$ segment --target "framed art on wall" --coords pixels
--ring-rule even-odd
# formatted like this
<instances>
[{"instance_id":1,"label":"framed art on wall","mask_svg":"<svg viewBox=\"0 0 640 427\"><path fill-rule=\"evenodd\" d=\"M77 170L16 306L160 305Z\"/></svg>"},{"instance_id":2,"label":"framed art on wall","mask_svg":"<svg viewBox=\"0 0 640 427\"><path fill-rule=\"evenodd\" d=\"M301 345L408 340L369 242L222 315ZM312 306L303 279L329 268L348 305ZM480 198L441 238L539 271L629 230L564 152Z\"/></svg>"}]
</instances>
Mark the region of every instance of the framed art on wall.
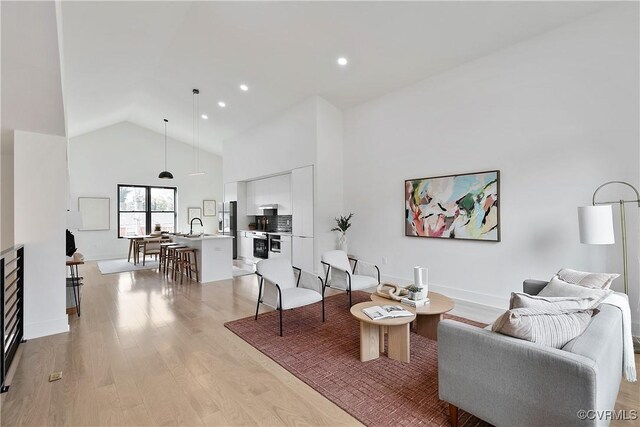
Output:
<instances>
[{"instance_id":1,"label":"framed art on wall","mask_svg":"<svg viewBox=\"0 0 640 427\"><path fill-rule=\"evenodd\" d=\"M215 200L203 200L203 215L208 217L217 215L217 211L216 209L217 205Z\"/></svg>"},{"instance_id":2,"label":"framed art on wall","mask_svg":"<svg viewBox=\"0 0 640 427\"><path fill-rule=\"evenodd\" d=\"M405 180L405 236L474 240L500 242L499 193L500 171L490 171Z\"/></svg>"},{"instance_id":3,"label":"framed art on wall","mask_svg":"<svg viewBox=\"0 0 640 427\"><path fill-rule=\"evenodd\" d=\"M78 209L82 217L82 226L79 230L81 231L110 230L110 198L96 197L78 197Z\"/></svg>"},{"instance_id":4,"label":"framed art on wall","mask_svg":"<svg viewBox=\"0 0 640 427\"><path fill-rule=\"evenodd\" d=\"M202 212L200 207L189 207L188 210L188 222L191 223L192 218L201 218L202 216Z\"/></svg>"}]
</instances>

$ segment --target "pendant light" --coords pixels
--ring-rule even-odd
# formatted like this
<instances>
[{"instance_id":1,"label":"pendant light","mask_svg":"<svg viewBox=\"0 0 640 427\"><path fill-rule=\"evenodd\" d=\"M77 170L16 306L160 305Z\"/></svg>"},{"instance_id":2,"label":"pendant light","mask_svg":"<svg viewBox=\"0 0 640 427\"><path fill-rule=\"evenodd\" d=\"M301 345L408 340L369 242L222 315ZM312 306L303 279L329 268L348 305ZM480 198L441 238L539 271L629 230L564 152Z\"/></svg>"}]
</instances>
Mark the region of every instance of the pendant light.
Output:
<instances>
[{"instance_id":1,"label":"pendant light","mask_svg":"<svg viewBox=\"0 0 640 427\"><path fill-rule=\"evenodd\" d=\"M168 121L165 117L164 122L165 131L164 134L164 169L158 176L158 178L165 179L173 179L173 175L167 169L167 125Z\"/></svg>"},{"instance_id":2,"label":"pendant light","mask_svg":"<svg viewBox=\"0 0 640 427\"><path fill-rule=\"evenodd\" d=\"M200 154L199 131L199 93L200 93L198 89L192 89L193 97L193 142L194 164L194 172L189 174L191 176L205 175L206 172L200 171L199 162Z\"/></svg>"}]
</instances>

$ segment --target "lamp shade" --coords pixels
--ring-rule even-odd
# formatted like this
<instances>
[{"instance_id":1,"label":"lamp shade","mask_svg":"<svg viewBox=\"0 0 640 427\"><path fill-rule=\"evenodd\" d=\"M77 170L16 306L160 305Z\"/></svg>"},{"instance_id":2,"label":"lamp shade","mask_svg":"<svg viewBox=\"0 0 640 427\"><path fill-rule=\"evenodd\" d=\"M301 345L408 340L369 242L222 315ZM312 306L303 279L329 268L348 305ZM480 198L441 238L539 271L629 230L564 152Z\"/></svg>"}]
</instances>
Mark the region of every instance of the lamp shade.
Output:
<instances>
[{"instance_id":1,"label":"lamp shade","mask_svg":"<svg viewBox=\"0 0 640 427\"><path fill-rule=\"evenodd\" d=\"M612 205L600 205L595 206L578 207L578 212L580 239L581 243L586 244L615 244L613 221Z\"/></svg>"}]
</instances>

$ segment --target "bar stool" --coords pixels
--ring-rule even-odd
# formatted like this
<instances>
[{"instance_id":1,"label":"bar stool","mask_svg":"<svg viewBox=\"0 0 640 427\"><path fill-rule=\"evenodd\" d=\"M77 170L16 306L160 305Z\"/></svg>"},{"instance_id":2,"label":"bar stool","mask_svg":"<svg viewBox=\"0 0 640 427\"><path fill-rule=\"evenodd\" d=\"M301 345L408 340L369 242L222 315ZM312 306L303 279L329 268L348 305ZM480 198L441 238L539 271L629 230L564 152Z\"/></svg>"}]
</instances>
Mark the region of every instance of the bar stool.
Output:
<instances>
[{"instance_id":1,"label":"bar stool","mask_svg":"<svg viewBox=\"0 0 640 427\"><path fill-rule=\"evenodd\" d=\"M197 259L197 249L191 248L180 248L176 249L177 257L177 265L178 269L174 270L174 274L180 274L180 284L182 284L185 274L189 279L193 279L192 273L195 272L196 277L196 281L199 281L199 273ZM176 278L173 280L177 280L177 276Z\"/></svg>"},{"instance_id":2,"label":"bar stool","mask_svg":"<svg viewBox=\"0 0 640 427\"><path fill-rule=\"evenodd\" d=\"M164 271L166 272L167 263L168 259L168 248L172 246L180 246L179 244L172 242L165 242L160 244L160 252L159 259L160 257L159 268L158 272Z\"/></svg>"},{"instance_id":3,"label":"bar stool","mask_svg":"<svg viewBox=\"0 0 640 427\"><path fill-rule=\"evenodd\" d=\"M177 267L177 254L176 249L187 248L186 246L178 244L167 246L166 251L165 275L169 276L170 271L173 279L175 280L176 275L175 274Z\"/></svg>"}]
</instances>

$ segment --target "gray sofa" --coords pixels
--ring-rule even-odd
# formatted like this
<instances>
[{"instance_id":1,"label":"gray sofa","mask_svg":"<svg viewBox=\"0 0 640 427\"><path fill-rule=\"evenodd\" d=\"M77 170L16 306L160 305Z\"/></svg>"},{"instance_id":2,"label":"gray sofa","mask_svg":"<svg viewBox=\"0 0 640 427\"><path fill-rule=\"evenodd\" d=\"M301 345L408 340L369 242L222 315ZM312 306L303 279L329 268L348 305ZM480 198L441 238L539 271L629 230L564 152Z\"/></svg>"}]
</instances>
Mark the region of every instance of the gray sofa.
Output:
<instances>
[{"instance_id":1,"label":"gray sofa","mask_svg":"<svg viewBox=\"0 0 640 427\"><path fill-rule=\"evenodd\" d=\"M457 407L497 426L606 426L610 422L606 419L581 420L578 416L579 410L613 410L622 378L622 317L619 308L601 303L600 310L583 333L560 349L543 346L450 320L441 321L438 328L439 398L449 403L452 427L457 425ZM546 285L545 281L525 280L524 292L535 296Z\"/></svg>"}]
</instances>

